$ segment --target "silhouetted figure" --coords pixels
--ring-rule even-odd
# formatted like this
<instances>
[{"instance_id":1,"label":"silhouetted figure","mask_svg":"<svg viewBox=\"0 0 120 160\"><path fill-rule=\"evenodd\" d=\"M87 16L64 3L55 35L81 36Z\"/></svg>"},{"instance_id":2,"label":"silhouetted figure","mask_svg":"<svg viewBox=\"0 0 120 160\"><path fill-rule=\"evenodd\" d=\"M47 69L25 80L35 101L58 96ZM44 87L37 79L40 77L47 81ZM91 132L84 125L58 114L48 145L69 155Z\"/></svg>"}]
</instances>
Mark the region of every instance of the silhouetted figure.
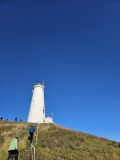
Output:
<instances>
[{"instance_id":1,"label":"silhouetted figure","mask_svg":"<svg viewBox=\"0 0 120 160\"><path fill-rule=\"evenodd\" d=\"M18 141L18 137L14 137L16 138L13 138L9 146L8 151L8 156L7 160L11 160L12 156L14 156L15 160L18 160L18 152L17 147Z\"/></svg>"},{"instance_id":2,"label":"silhouetted figure","mask_svg":"<svg viewBox=\"0 0 120 160\"><path fill-rule=\"evenodd\" d=\"M34 134L35 128L37 126L30 126L29 131L30 136L29 139L32 144Z\"/></svg>"},{"instance_id":3,"label":"silhouetted figure","mask_svg":"<svg viewBox=\"0 0 120 160\"><path fill-rule=\"evenodd\" d=\"M22 122L22 119L20 119L20 122Z\"/></svg>"},{"instance_id":4,"label":"silhouetted figure","mask_svg":"<svg viewBox=\"0 0 120 160\"><path fill-rule=\"evenodd\" d=\"M2 118L1 116L0 120L4 119Z\"/></svg>"},{"instance_id":5,"label":"silhouetted figure","mask_svg":"<svg viewBox=\"0 0 120 160\"><path fill-rule=\"evenodd\" d=\"M15 122L17 122L17 116L15 119Z\"/></svg>"}]
</instances>

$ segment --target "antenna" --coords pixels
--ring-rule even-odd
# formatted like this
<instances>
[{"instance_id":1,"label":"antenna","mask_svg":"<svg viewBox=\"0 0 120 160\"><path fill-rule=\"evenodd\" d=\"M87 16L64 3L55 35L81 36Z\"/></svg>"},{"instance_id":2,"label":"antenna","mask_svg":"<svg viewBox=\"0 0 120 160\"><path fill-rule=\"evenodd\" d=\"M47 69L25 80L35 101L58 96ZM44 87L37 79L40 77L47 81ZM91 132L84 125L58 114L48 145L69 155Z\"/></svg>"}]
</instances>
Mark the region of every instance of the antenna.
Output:
<instances>
[{"instance_id":1,"label":"antenna","mask_svg":"<svg viewBox=\"0 0 120 160\"><path fill-rule=\"evenodd\" d=\"M53 111L52 113L52 123L53 121Z\"/></svg>"},{"instance_id":2,"label":"antenna","mask_svg":"<svg viewBox=\"0 0 120 160\"><path fill-rule=\"evenodd\" d=\"M42 81L43 87L45 83L44 81L44 77Z\"/></svg>"}]
</instances>

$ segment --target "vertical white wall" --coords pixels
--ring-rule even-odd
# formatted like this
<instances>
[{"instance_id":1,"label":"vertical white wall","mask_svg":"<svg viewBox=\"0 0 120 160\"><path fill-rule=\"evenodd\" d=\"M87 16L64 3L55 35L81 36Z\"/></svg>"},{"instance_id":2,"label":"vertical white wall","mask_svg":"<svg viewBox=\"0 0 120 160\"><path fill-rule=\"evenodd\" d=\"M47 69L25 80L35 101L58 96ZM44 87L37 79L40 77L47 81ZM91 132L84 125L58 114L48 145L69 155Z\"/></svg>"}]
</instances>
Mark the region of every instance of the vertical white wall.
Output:
<instances>
[{"instance_id":1,"label":"vertical white wall","mask_svg":"<svg viewBox=\"0 0 120 160\"><path fill-rule=\"evenodd\" d=\"M44 85L43 85L39 83L35 85L34 85L33 89L33 93L31 103L29 112L28 117L28 121L26 122L36 122L34 123L39 122L43 122L43 121L45 118L45 112L44 97Z\"/></svg>"}]
</instances>

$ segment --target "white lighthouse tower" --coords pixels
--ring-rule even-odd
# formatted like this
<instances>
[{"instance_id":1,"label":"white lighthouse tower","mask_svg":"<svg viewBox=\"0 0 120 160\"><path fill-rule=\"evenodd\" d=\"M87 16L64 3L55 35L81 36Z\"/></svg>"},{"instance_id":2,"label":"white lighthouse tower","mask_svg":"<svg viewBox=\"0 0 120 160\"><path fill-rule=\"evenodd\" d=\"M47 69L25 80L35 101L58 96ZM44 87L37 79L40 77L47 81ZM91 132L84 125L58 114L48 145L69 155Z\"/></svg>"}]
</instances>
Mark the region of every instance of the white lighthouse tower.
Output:
<instances>
[{"instance_id":1,"label":"white lighthouse tower","mask_svg":"<svg viewBox=\"0 0 120 160\"><path fill-rule=\"evenodd\" d=\"M33 93L31 103L28 117L28 121L26 122L33 122L37 123L35 122L43 123L45 119L45 112L44 97L44 84L36 83L38 84L34 85L33 89Z\"/></svg>"}]
</instances>

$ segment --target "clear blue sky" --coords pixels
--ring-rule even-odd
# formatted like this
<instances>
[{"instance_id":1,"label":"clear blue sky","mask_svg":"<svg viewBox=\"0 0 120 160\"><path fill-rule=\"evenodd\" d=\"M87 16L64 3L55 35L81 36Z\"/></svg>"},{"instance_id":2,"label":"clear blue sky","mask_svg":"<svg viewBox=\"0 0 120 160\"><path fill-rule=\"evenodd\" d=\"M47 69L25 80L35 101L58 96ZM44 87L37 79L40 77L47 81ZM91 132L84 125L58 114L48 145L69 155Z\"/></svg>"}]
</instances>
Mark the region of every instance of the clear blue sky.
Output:
<instances>
[{"instance_id":1,"label":"clear blue sky","mask_svg":"<svg viewBox=\"0 0 120 160\"><path fill-rule=\"evenodd\" d=\"M44 79L45 83L45 97L46 117L51 116L54 112L54 122L71 129L80 131L113 140L120 141L120 0L83 0L85 1L75 0L22 0L18 1L14 0L1 0L0 3L0 117L14 121L15 117L18 117L18 121L22 118L26 123L28 115L32 94L32 89L34 84L40 82Z\"/></svg>"}]
</instances>

